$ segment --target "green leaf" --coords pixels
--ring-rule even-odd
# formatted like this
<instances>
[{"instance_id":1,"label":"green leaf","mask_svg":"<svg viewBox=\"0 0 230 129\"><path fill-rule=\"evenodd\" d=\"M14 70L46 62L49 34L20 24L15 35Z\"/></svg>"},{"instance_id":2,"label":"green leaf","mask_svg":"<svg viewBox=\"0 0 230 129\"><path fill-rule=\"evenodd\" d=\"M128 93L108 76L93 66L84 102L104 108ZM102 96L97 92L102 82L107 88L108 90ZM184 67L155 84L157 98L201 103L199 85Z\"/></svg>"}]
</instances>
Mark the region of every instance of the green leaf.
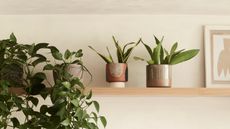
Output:
<instances>
[{"instance_id":1,"label":"green leaf","mask_svg":"<svg viewBox=\"0 0 230 129\"><path fill-rule=\"evenodd\" d=\"M158 44L156 48L154 48L154 54L153 52L154 56L154 63L157 64L161 64L161 58L160 60L161 56L161 44Z\"/></svg>"},{"instance_id":2,"label":"green leaf","mask_svg":"<svg viewBox=\"0 0 230 129\"><path fill-rule=\"evenodd\" d=\"M44 66L43 70L53 70L54 68L54 66L50 64L48 64Z\"/></svg>"},{"instance_id":3,"label":"green leaf","mask_svg":"<svg viewBox=\"0 0 230 129\"><path fill-rule=\"evenodd\" d=\"M70 50L67 49L64 54L64 58L67 59L69 59L71 55L71 54Z\"/></svg>"},{"instance_id":4,"label":"green leaf","mask_svg":"<svg viewBox=\"0 0 230 129\"><path fill-rule=\"evenodd\" d=\"M163 36L161 40L159 40L154 34L155 41L157 45L162 43L164 38Z\"/></svg>"},{"instance_id":5,"label":"green leaf","mask_svg":"<svg viewBox=\"0 0 230 129\"><path fill-rule=\"evenodd\" d=\"M174 43L170 51L170 55L172 55L176 50L178 45L177 41L176 43Z\"/></svg>"},{"instance_id":6,"label":"green leaf","mask_svg":"<svg viewBox=\"0 0 230 129\"><path fill-rule=\"evenodd\" d=\"M46 57L41 57L43 56L40 57L34 61L32 63L33 66L35 66L41 63L46 62Z\"/></svg>"},{"instance_id":7,"label":"green leaf","mask_svg":"<svg viewBox=\"0 0 230 129\"><path fill-rule=\"evenodd\" d=\"M33 96L26 98L27 100L32 102L35 106L37 106L39 101L38 98L32 97Z\"/></svg>"},{"instance_id":8,"label":"green leaf","mask_svg":"<svg viewBox=\"0 0 230 129\"><path fill-rule=\"evenodd\" d=\"M97 101L93 101L93 103L97 112L99 112L100 108L99 103Z\"/></svg>"},{"instance_id":9,"label":"green leaf","mask_svg":"<svg viewBox=\"0 0 230 129\"><path fill-rule=\"evenodd\" d=\"M13 43L17 43L17 39L15 35L13 34L15 33L11 33L10 37L10 41L15 42Z\"/></svg>"},{"instance_id":10,"label":"green leaf","mask_svg":"<svg viewBox=\"0 0 230 129\"><path fill-rule=\"evenodd\" d=\"M107 51L109 55L109 57L112 62L114 62L114 61L110 52L108 47L106 47Z\"/></svg>"},{"instance_id":11,"label":"green leaf","mask_svg":"<svg viewBox=\"0 0 230 129\"><path fill-rule=\"evenodd\" d=\"M107 63L112 63L112 60L111 60L103 55L97 52L93 47L89 46L88 47L94 51Z\"/></svg>"},{"instance_id":12,"label":"green leaf","mask_svg":"<svg viewBox=\"0 0 230 129\"><path fill-rule=\"evenodd\" d=\"M42 105L40 108L40 113L45 114L47 114L45 113L49 110L48 109L47 105Z\"/></svg>"},{"instance_id":13,"label":"green leaf","mask_svg":"<svg viewBox=\"0 0 230 129\"><path fill-rule=\"evenodd\" d=\"M100 116L100 119L104 127L108 126L107 125L107 121L105 117L104 116Z\"/></svg>"},{"instance_id":14,"label":"green leaf","mask_svg":"<svg viewBox=\"0 0 230 129\"><path fill-rule=\"evenodd\" d=\"M149 47L151 46L149 46L142 41L141 41L143 45L144 45L150 56L153 61L154 59L153 52L151 48Z\"/></svg>"},{"instance_id":15,"label":"green leaf","mask_svg":"<svg viewBox=\"0 0 230 129\"><path fill-rule=\"evenodd\" d=\"M0 100L0 108L2 111L9 112L9 110L6 105L2 102Z\"/></svg>"},{"instance_id":16,"label":"green leaf","mask_svg":"<svg viewBox=\"0 0 230 129\"><path fill-rule=\"evenodd\" d=\"M70 121L69 118L66 118L65 120L60 123L64 126L69 126L70 125Z\"/></svg>"},{"instance_id":17,"label":"green leaf","mask_svg":"<svg viewBox=\"0 0 230 129\"><path fill-rule=\"evenodd\" d=\"M184 62L185 61L189 60L197 55L199 51L198 49L193 49L191 50L185 51L180 53L171 59L170 65L171 64L172 65Z\"/></svg>"},{"instance_id":18,"label":"green leaf","mask_svg":"<svg viewBox=\"0 0 230 129\"><path fill-rule=\"evenodd\" d=\"M14 118L11 118L12 124L13 122L13 127L15 128L19 126L20 124L17 118L16 117L12 117Z\"/></svg>"},{"instance_id":19,"label":"green leaf","mask_svg":"<svg viewBox=\"0 0 230 129\"><path fill-rule=\"evenodd\" d=\"M86 99L88 100L92 98L92 90L90 90L89 94L88 94Z\"/></svg>"},{"instance_id":20,"label":"green leaf","mask_svg":"<svg viewBox=\"0 0 230 129\"><path fill-rule=\"evenodd\" d=\"M71 87L71 86L70 82L64 81L66 82L62 82L62 85L68 89L72 88Z\"/></svg>"},{"instance_id":21,"label":"green leaf","mask_svg":"<svg viewBox=\"0 0 230 129\"><path fill-rule=\"evenodd\" d=\"M78 58L83 56L82 49L80 49L75 53L75 57L77 57Z\"/></svg>"},{"instance_id":22,"label":"green leaf","mask_svg":"<svg viewBox=\"0 0 230 129\"><path fill-rule=\"evenodd\" d=\"M52 56L57 60L62 60L63 58L62 59L62 54L60 52L56 51L57 52L52 52Z\"/></svg>"},{"instance_id":23,"label":"green leaf","mask_svg":"<svg viewBox=\"0 0 230 129\"><path fill-rule=\"evenodd\" d=\"M79 103L78 99L74 99L72 101L71 99L71 103L76 107L79 107Z\"/></svg>"},{"instance_id":24,"label":"green leaf","mask_svg":"<svg viewBox=\"0 0 230 129\"><path fill-rule=\"evenodd\" d=\"M92 112L94 120L96 123L98 121L98 117L96 113L94 112Z\"/></svg>"},{"instance_id":25,"label":"green leaf","mask_svg":"<svg viewBox=\"0 0 230 129\"><path fill-rule=\"evenodd\" d=\"M114 36L112 36L115 46L117 50L117 54L118 62L120 63L124 63L123 51L122 51L121 47L118 43L118 40L117 42Z\"/></svg>"},{"instance_id":26,"label":"green leaf","mask_svg":"<svg viewBox=\"0 0 230 129\"><path fill-rule=\"evenodd\" d=\"M38 50L42 49L43 48L47 48L49 44L50 43L39 43L34 46L33 54L36 54Z\"/></svg>"},{"instance_id":27,"label":"green leaf","mask_svg":"<svg viewBox=\"0 0 230 129\"><path fill-rule=\"evenodd\" d=\"M147 62L150 66L151 65L156 63L152 60L148 60Z\"/></svg>"},{"instance_id":28,"label":"green leaf","mask_svg":"<svg viewBox=\"0 0 230 129\"><path fill-rule=\"evenodd\" d=\"M144 61L146 60L140 57L134 56L133 59L136 60Z\"/></svg>"},{"instance_id":29,"label":"green leaf","mask_svg":"<svg viewBox=\"0 0 230 129\"><path fill-rule=\"evenodd\" d=\"M35 44L33 42L33 44L29 46L28 53L29 55L33 55Z\"/></svg>"}]
</instances>

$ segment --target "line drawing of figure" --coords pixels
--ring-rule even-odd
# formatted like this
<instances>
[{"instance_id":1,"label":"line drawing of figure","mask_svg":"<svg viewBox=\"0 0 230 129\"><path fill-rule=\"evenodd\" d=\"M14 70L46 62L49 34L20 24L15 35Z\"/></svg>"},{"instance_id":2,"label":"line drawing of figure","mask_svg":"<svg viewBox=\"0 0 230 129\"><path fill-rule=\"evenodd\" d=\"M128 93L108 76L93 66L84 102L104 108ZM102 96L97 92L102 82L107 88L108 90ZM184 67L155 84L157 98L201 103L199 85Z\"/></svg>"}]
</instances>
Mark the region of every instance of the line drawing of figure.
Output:
<instances>
[{"instance_id":1,"label":"line drawing of figure","mask_svg":"<svg viewBox=\"0 0 230 129\"><path fill-rule=\"evenodd\" d=\"M219 55L218 63L217 68L218 66L218 75L221 76L221 73L224 72L224 76L226 77L229 72L230 74L230 38L226 39L228 38L223 39L224 41L224 48Z\"/></svg>"}]
</instances>

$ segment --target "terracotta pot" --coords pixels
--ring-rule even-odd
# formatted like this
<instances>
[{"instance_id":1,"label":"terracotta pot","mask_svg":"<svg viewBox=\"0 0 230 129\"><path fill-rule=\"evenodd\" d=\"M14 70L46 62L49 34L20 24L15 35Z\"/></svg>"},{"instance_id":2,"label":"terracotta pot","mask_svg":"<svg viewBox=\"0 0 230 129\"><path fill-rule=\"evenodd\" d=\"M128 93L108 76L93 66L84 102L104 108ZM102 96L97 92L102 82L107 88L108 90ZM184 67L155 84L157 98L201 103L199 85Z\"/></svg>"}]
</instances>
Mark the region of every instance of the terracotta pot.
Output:
<instances>
[{"instance_id":1,"label":"terracotta pot","mask_svg":"<svg viewBox=\"0 0 230 129\"><path fill-rule=\"evenodd\" d=\"M171 65L147 65L146 68L146 77L147 87L171 87L172 79L172 74Z\"/></svg>"},{"instance_id":2,"label":"terracotta pot","mask_svg":"<svg viewBox=\"0 0 230 129\"><path fill-rule=\"evenodd\" d=\"M128 65L125 63L109 63L111 64L106 64L106 81L109 82L127 82L128 80Z\"/></svg>"}]
</instances>

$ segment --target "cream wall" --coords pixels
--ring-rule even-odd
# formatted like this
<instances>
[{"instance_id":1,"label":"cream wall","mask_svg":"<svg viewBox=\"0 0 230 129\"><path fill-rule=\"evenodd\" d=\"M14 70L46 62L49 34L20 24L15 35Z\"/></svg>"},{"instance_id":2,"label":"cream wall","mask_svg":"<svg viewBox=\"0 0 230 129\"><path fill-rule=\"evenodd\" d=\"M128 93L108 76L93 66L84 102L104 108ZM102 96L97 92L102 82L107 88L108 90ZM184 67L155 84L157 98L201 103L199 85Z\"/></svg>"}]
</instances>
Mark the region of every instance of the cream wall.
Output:
<instances>
[{"instance_id":1,"label":"cream wall","mask_svg":"<svg viewBox=\"0 0 230 129\"><path fill-rule=\"evenodd\" d=\"M74 50L82 48L84 52L84 60L85 64L90 70L94 77L91 86L106 86L104 68L105 63L93 52L86 46L91 45L102 52L106 52L105 46L113 47L111 35L116 36L119 41L124 42L136 41L140 36L148 44L153 43L153 33L159 37L165 35L165 40L164 44L168 49L174 42L179 41L179 48L199 48L201 51L197 57L187 62L173 66L173 87L203 87L205 82L204 73L204 55L203 32L203 25L230 25L230 16L186 15L0 15L0 39L5 38L13 31L20 41L24 43L49 42L54 45L63 50L67 49ZM230 99L227 97L154 97L150 96L146 97L142 96L131 97L125 96L96 96L95 98L101 103L102 113L107 115L108 121L108 125L107 129L193 129L230 129ZM137 62L130 58L129 63L129 81L126 86L133 87L145 87L145 62ZM143 57L148 57L147 53L140 44L134 51L133 55L139 55Z\"/></svg>"}]
</instances>

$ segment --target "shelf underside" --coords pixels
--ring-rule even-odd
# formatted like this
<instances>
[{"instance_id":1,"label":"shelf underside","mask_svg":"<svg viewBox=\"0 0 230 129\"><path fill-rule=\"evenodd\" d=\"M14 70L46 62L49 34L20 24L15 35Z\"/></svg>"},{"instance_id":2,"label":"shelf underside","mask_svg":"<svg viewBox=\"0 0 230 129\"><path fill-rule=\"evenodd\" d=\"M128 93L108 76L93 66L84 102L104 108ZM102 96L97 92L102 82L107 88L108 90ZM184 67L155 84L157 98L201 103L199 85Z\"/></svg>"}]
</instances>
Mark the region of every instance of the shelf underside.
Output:
<instances>
[{"instance_id":1,"label":"shelf underside","mask_svg":"<svg viewBox=\"0 0 230 129\"><path fill-rule=\"evenodd\" d=\"M94 87L92 88L87 88L87 90L92 89L93 93L93 95L99 96L104 95L108 96L112 95L119 96L230 96L230 88L110 88L98 87ZM11 88L10 90L15 93L21 95L19 94L23 94L26 92L21 88Z\"/></svg>"}]
</instances>

